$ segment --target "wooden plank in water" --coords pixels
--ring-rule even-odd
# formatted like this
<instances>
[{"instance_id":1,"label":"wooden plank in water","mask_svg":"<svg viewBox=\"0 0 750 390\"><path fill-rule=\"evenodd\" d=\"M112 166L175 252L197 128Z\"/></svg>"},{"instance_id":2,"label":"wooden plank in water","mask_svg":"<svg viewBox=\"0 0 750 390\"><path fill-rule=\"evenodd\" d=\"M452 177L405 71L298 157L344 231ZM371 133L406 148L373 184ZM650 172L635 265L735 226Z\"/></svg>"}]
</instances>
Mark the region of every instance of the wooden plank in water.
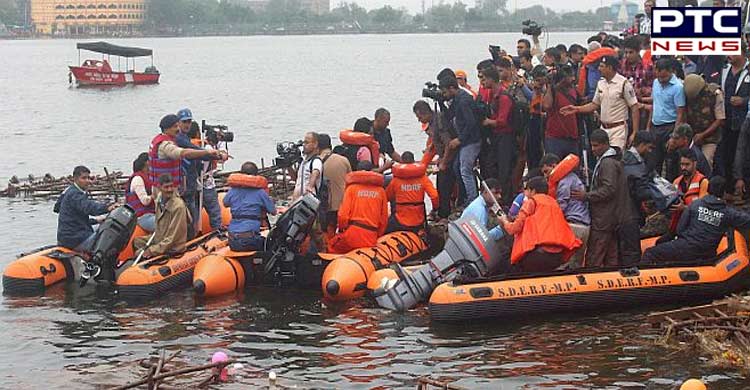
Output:
<instances>
[{"instance_id":1,"label":"wooden plank in water","mask_svg":"<svg viewBox=\"0 0 750 390\"><path fill-rule=\"evenodd\" d=\"M650 323L655 325L660 324L666 321L666 316L676 321L681 321L702 316L712 316L716 314L715 310L719 310L725 313L728 309L728 302L718 302L710 304L659 312L655 312L648 315L647 320Z\"/></svg>"}]
</instances>

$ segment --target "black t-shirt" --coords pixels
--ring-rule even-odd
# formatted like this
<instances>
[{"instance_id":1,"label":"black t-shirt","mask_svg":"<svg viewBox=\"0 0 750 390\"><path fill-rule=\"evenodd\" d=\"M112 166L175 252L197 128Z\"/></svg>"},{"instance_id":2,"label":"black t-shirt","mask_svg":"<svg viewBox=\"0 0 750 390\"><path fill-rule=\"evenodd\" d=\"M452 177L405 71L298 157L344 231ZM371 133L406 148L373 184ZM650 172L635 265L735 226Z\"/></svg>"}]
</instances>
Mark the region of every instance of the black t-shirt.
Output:
<instances>
[{"instance_id":1,"label":"black t-shirt","mask_svg":"<svg viewBox=\"0 0 750 390\"><path fill-rule=\"evenodd\" d=\"M379 149L380 153L390 156L395 150L392 142L393 142L391 134L390 129L386 128L379 132L375 131L374 134L374 138L378 141L379 145Z\"/></svg>"}]
</instances>

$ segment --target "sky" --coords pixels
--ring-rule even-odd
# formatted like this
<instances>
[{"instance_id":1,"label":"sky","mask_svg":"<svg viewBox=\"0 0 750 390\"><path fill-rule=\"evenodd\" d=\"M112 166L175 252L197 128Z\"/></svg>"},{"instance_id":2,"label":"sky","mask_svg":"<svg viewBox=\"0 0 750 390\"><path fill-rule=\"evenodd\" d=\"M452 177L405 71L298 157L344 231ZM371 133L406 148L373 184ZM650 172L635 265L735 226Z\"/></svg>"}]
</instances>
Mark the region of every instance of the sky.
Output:
<instances>
[{"instance_id":1,"label":"sky","mask_svg":"<svg viewBox=\"0 0 750 390\"><path fill-rule=\"evenodd\" d=\"M540 4L548 8L558 10L580 10L582 11L593 10L603 5L607 6L611 4L613 0L573 0L569 1L559 0L508 0L508 8L512 11L514 7L523 8ZM355 0L353 1L368 9L379 8L387 4L395 8L406 7L412 14L421 11L421 4L422 0ZM424 0L428 9L433 3L437 5L441 0ZM474 0L461 0L469 6L474 6ZM330 0L333 8L340 2L337 0ZM456 0L443 0L446 3L451 3Z\"/></svg>"}]
</instances>

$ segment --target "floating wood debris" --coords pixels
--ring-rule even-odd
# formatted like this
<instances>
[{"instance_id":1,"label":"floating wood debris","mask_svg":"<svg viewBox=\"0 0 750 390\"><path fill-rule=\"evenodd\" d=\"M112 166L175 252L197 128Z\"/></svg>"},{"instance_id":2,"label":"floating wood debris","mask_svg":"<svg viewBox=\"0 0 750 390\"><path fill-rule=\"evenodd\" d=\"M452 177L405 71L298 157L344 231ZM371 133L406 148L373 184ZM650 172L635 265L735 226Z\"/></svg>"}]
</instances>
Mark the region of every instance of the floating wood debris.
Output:
<instances>
[{"instance_id":1,"label":"floating wood debris","mask_svg":"<svg viewBox=\"0 0 750 390\"><path fill-rule=\"evenodd\" d=\"M0 191L0 197L21 198L29 200L56 199L72 182L72 176L55 177L47 173L40 177L30 175L20 178L16 175L11 177L6 188ZM93 198L101 200L112 200L124 198L124 188L130 176L120 171L108 172L105 167L104 171L108 173L103 175L92 175L92 181L88 191ZM294 187L294 181L291 177L287 167L277 166L263 167L259 168L259 174L268 180L271 196L277 199L285 199L291 195ZM214 174L217 190L228 190L226 182L229 175L237 171L219 171Z\"/></svg>"},{"instance_id":2,"label":"floating wood debris","mask_svg":"<svg viewBox=\"0 0 750 390\"><path fill-rule=\"evenodd\" d=\"M418 379L417 390L427 390L435 388L439 389L452 390L467 390L466 388L451 384L448 382L441 381L429 378L430 377L421 377Z\"/></svg>"},{"instance_id":3,"label":"floating wood debris","mask_svg":"<svg viewBox=\"0 0 750 390\"><path fill-rule=\"evenodd\" d=\"M181 368L171 367L166 366L177 356L182 352L178 351L165 358L165 351L161 350L159 358L155 364L152 360L147 359L140 362L140 366L147 369L147 372L140 380L113 388L112 390L123 390L135 388L146 385L146 388L153 390L159 389L164 390L194 388L204 388L213 383L218 382L221 370L230 365L236 362L231 359L219 362L194 366L189 366ZM209 374L198 380L189 377L190 381L185 381L184 375L209 370ZM170 384L164 384L163 382L172 380L176 381ZM182 380L179 384L176 380Z\"/></svg>"},{"instance_id":4,"label":"floating wood debris","mask_svg":"<svg viewBox=\"0 0 750 390\"><path fill-rule=\"evenodd\" d=\"M681 350L692 349L701 355L709 357L711 362L718 367L736 369L746 373L750 373L750 296L734 296L711 304L653 313L648 316L648 322L664 329L664 335L658 342L663 345Z\"/></svg>"}]
</instances>

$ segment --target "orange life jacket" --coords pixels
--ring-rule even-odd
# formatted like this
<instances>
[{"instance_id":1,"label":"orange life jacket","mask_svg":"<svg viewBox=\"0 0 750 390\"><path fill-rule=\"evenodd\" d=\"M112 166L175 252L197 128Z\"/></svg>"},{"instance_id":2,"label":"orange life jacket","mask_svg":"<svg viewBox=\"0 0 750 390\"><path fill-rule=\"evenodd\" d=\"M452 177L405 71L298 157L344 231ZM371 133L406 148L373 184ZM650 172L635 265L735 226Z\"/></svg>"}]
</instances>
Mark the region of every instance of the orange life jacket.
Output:
<instances>
[{"instance_id":1,"label":"orange life jacket","mask_svg":"<svg viewBox=\"0 0 750 390\"><path fill-rule=\"evenodd\" d=\"M706 177L696 170L683 196L683 201L687 207L695 200L701 197L701 184ZM682 212L683 211L673 212L670 224L670 231L675 234ZM681 184L685 176L681 175L675 179L673 183L680 191L682 191Z\"/></svg>"},{"instance_id":2,"label":"orange life jacket","mask_svg":"<svg viewBox=\"0 0 750 390\"><path fill-rule=\"evenodd\" d=\"M560 180L561 180L578 167L580 160L578 156L574 154L568 154L552 171L548 179L548 193L551 197L556 198L557 186Z\"/></svg>"},{"instance_id":3,"label":"orange life jacket","mask_svg":"<svg viewBox=\"0 0 750 390\"><path fill-rule=\"evenodd\" d=\"M575 250L581 246L581 241L575 237L555 199L545 194L536 194L524 202L533 202L534 213L526 217L522 231L515 236L511 256L511 264L515 264L522 260L525 255L541 245L558 247L564 251L563 262L568 260Z\"/></svg>"},{"instance_id":4,"label":"orange life jacket","mask_svg":"<svg viewBox=\"0 0 750 390\"><path fill-rule=\"evenodd\" d=\"M617 57L617 53L613 48L603 47L592 51L585 56L579 69L579 75L577 88L579 95L586 96L587 70L587 65L589 65L598 62L602 57L609 56L613 56Z\"/></svg>"},{"instance_id":5,"label":"orange life jacket","mask_svg":"<svg viewBox=\"0 0 750 390\"><path fill-rule=\"evenodd\" d=\"M369 232L375 233L375 239L385 233L388 215L388 203L384 188L384 176L379 173L368 171L355 171L346 175L346 187L344 197L338 213L338 225L342 231L351 226L355 226Z\"/></svg>"},{"instance_id":6,"label":"orange life jacket","mask_svg":"<svg viewBox=\"0 0 750 390\"><path fill-rule=\"evenodd\" d=\"M265 189L267 193L270 193L268 186L268 181L265 177L256 175L251 175L240 173L234 173L230 174L227 180L227 186L234 188L246 188Z\"/></svg>"},{"instance_id":7,"label":"orange life jacket","mask_svg":"<svg viewBox=\"0 0 750 390\"><path fill-rule=\"evenodd\" d=\"M684 195L683 199L687 207L692 203L692 201L699 198L701 183L705 178L700 172L696 171L693 176ZM682 175L674 180L673 184L679 189L680 189L684 176Z\"/></svg>"},{"instance_id":8,"label":"orange life jacket","mask_svg":"<svg viewBox=\"0 0 750 390\"><path fill-rule=\"evenodd\" d=\"M403 226L409 228L416 228L424 226L426 215L424 196L427 193L432 203L433 208L438 207L438 193L433 184L426 175L426 166L420 163L408 164L403 164L397 163L392 166L393 179L386 190L387 197L389 201L393 202L394 206L392 213L398 222Z\"/></svg>"}]
</instances>

